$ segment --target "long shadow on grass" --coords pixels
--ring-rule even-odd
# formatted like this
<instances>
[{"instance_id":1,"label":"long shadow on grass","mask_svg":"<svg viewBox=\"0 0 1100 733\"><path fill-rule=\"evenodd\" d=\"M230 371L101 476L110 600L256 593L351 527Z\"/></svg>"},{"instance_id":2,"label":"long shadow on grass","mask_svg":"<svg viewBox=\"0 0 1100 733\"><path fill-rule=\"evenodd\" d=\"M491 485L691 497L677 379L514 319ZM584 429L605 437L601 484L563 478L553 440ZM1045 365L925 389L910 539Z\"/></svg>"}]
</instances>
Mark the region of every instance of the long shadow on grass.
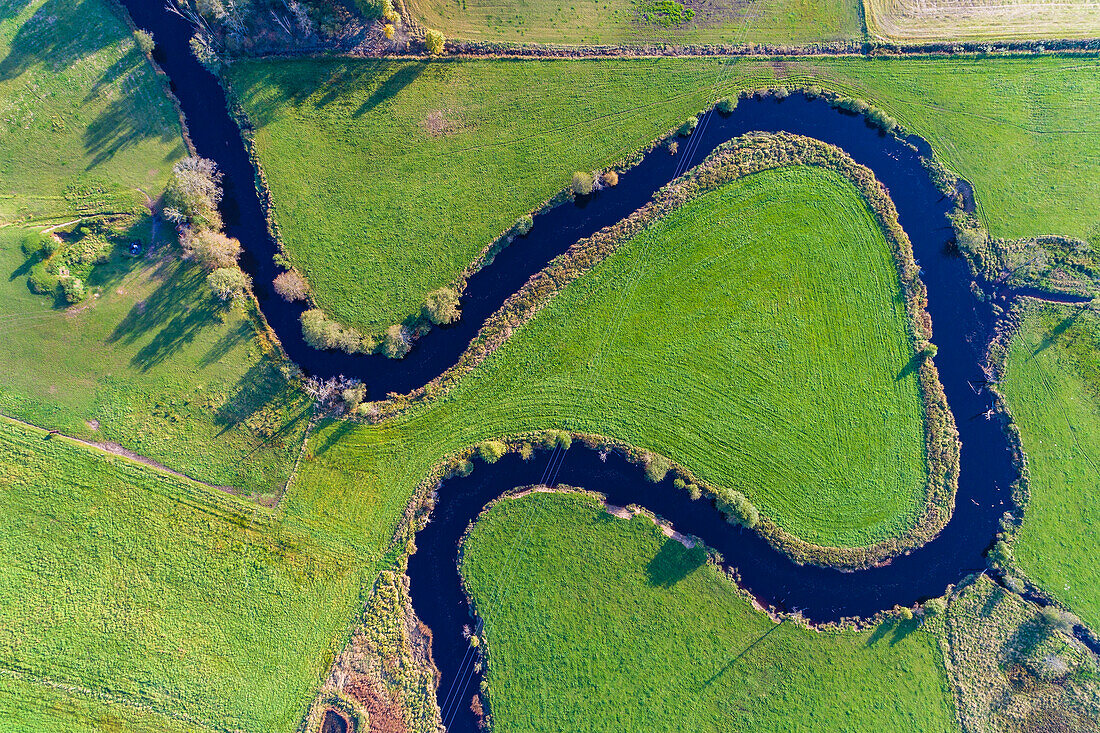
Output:
<instances>
[{"instance_id":1,"label":"long shadow on grass","mask_svg":"<svg viewBox=\"0 0 1100 733\"><path fill-rule=\"evenodd\" d=\"M46 65L51 71L59 72L71 66L88 54L97 50L100 25L96 20L103 11L103 6L90 0L48 0L17 31L10 44L8 54L0 63L0 81L12 80L38 64ZM0 5L0 19L9 19L19 14L29 5L29 0L4 0Z\"/></svg>"},{"instance_id":2,"label":"long shadow on grass","mask_svg":"<svg viewBox=\"0 0 1100 733\"><path fill-rule=\"evenodd\" d=\"M690 550L675 540L668 539L662 545L659 551L650 561L647 566L648 579L651 585L667 588L672 586L685 578L705 563L705 555L701 549L695 548Z\"/></svg>"},{"instance_id":3,"label":"long shadow on grass","mask_svg":"<svg viewBox=\"0 0 1100 733\"><path fill-rule=\"evenodd\" d=\"M315 457L322 455L334 445L340 441L342 437L352 430L354 424L349 421L343 420L333 429L327 431L323 440L314 452Z\"/></svg>"},{"instance_id":4,"label":"long shadow on grass","mask_svg":"<svg viewBox=\"0 0 1100 733\"><path fill-rule=\"evenodd\" d=\"M369 112L383 102L393 97L419 77L426 68L426 63L406 63L382 82L366 101L355 111L354 116L359 117Z\"/></svg>"},{"instance_id":5,"label":"long shadow on grass","mask_svg":"<svg viewBox=\"0 0 1100 733\"><path fill-rule=\"evenodd\" d=\"M1063 334L1067 332L1086 311L1086 307L1080 307L1071 314L1062 319L1042 340L1039 346L1033 351L1032 356L1034 356L1054 345Z\"/></svg>"},{"instance_id":6,"label":"long shadow on grass","mask_svg":"<svg viewBox=\"0 0 1100 733\"><path fill-rule=\"evenodd\" d=\"M704 690L715 682L724 674L728 671L750 651L760 644L770 635L782 626L787 621L784 619L777 624L772 625L769 629L734 656L720 669L707 680L702 687L700 691Z\"/></svg>"},{"instance_id":7,"label":"long shadow on grass","mask_svg":"<svg viewBox=\"0 0 1100 733\"><path fill-rule=\"evenodd\" d=\"M866 642L866 646L872 646L890 635L889 645L893 646L904 639L921 625L921 620L915 619L903 620L893 619L879 624Z\"/></svg>"},{"instance_id":8,"label":"long shadow on grass","mask_svg":"<svg viewBox=\"0 0 1100 733\"><path fill-rule=\"evenodd\" d=\"M915 373L919 367L923 358L923 356L919 353L912 356L895 378L896 381L900 381Z\"/></svg>"},{"instance_id":9,"label":"long shadow on grass","mask_svg":"<svg viewBox=\"0 0 1100 733\"><path fill-rule=\"evenodd\" d=\"M220 320L220 313L210 300L196 295L206 293L202 272L198 268L170 261L160 264L154 275L162 280L158 288L145 300L136 304L107 338L108 343L133 344L155 331L153 338L132 357L131 364L144 372L162 363L197 337L202 330Z\"/></svg>"}]
</instances>

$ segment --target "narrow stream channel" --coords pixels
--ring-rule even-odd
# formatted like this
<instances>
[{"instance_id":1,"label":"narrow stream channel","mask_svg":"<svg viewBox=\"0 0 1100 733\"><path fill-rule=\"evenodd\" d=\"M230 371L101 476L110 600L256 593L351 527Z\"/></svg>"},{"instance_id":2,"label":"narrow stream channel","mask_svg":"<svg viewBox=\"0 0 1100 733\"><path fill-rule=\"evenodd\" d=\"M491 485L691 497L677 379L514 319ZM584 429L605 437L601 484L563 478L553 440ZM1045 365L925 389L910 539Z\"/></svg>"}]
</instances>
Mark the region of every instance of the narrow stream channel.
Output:
<instances>
[{"instance_id":1,"label":"narrow stream channel","mask_svg":"<svg viewBox=\"0 0 1100 733\"><path fill-rule=\"evenodd\" d=\"M604 493L612 504L640 504L717 549L741 577L742 585L767 606L800 611L811 621L829 621L845 616L868 616L897 604L909 606L986 567L983 555L993 541L1002 514L1013 509L1010 487L1018 476L999 420L984 417L993 404L980 365L995 320L991 306L975 297L966 263L952 251L953 233L945 216L952 205L934 186L919 158L930 151L924 140L909 138L921 153L820 101L794 95L784 100L744 100L730 117L713 114L699 130L690 165L698 163L718 144L749 131L788 131L835 144L872 171L888 187L922 270L938 352L936 362L962 441L960 482L954 515L937 539L885 566L851 572L795 565L752 532L732 528L707 501L692 501L668 481L647 483L640 469L612 454L605 460L578 446L566 453L556 481ZM301 338L298 317L303 307L283 302L272 290L275 246L267 234L252 167L234 122L225 110L222 88L188 51L189 26L155 0L122 0L138 26L152 31L157 42L156 58L171 80L199 155L215 160L225 175L223 213L229 234L241 240L245 250L242 266L252 275L263 312L291 358L309 373L324 377L341 374L364 380L373 395L409 391L437 376L456 361L485 318L534 273L573 242L629 215L687 164L659 148L621 177L619 185L581 203L563 205L537 216L531 234L503 251L492 265L470 279L463 303L463 318L456 326L432 330L403 361L312 350ZM441 673L440 703L455 709L450 731L476 730L468 699L479 683L463 664L469 645L459 632L470 621L456 566L458 539L487 502L516 487L541 482L547 461L545 453L526 463L511 454L492 466L479 465L470 477L451 479L442 486L432 522L417 536L418 549L409 564L414 609L434 631L433 654ZM457 707L443 698L452 690L462 691Z\"/></svg>"}]
</instances>

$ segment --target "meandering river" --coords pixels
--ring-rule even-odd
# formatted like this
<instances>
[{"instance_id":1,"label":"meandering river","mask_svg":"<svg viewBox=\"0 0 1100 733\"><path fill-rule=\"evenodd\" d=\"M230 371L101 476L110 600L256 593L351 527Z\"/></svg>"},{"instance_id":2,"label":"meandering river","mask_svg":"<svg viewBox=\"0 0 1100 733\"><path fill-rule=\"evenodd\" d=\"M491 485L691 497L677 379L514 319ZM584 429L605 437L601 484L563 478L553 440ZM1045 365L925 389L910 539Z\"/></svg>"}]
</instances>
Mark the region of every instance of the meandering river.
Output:
<instances>
[{"instance_id":1,"label":"meandering river","mask_svg":"<svg viewBox=\"0 0 1100 733\"><path fill-rule=\"evenodd\" d=\"M460 323L431 331L403 361L314 350L302 341L298 318L303 306L283 302L273 291L275 245L268 234L251 163L217 80L189 53L190 26L155 0L123 0L138 26L152 31L157 43L155 57L168 76L186 118L191 140L198 154L216 161L226 177L222 208L228 234L241 240L245 253L241 264L252 276L263 313L291 359L309 373L324 377L341 374L364 380L373 395L409 391L429 381L454 364L483 321L533 274L574 242L629 215L679 172L701 161L715 146L749 131L787 131L835 144L872 171L891 193L927 286L940 375L962 442L959 488L954 516L936 539L884 566L850 572L793 564L755 533L730 527L707 501L693 502L667 480L655 485L644 480L641 469L612 454L606 460L578 446L562 455L556 481L604 493L612 504L640 504L717 549L747 589L765 605L800 611L813 622L862 615L940 595L947 586L986 566L983 555L993 541L1002 514L1013 509L1010 487L1018 476L999 419L985 417L994 404L980 367L995 319L994 309L973 294L967 264L953 252L953 233L946 216L952 204L932 183L919 157L929 152L926 142L912 137L907 143L868 127L863 119L836 111L823 101L802 97L743 101L729 117L710 113L677 157L659 148L621 177L619 185L583 202L563 205L536 216L533 231L499 254L493 264L469 279ZM433 654L442 676L440 696L452 730L473 730L476 725L467 705L477 685L460 627L470 622L456 564L459 537L487 502L516 487L546 480L547 455L525 462L511 454L492 466L479 465L472 475L444 482L432 521L417 537L418 550L408 564L414 609L434 631Z\"/></svg>"}]
</instances>

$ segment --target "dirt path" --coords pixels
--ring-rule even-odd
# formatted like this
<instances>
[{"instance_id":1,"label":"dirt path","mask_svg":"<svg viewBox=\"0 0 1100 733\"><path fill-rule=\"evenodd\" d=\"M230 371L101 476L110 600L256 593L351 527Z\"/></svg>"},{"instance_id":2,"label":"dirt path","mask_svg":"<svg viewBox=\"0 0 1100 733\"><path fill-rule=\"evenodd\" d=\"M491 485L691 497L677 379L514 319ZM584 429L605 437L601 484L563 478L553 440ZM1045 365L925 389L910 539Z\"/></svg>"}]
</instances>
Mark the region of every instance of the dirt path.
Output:
<instances>
[{"instance_id":1,"label":"dirt path","mask_svg":"<svg viewBox=\"0 0 1100 733\"><path fill-rule=\"evenodd\" d=\"M85 440L56 431L48 430L37 425L0 413L0 417L13 423L42 432L51 439L64 439L86 447L93 448L114 455L120 456L141 464L155 469L163 473L195 483L211 489L238 496L245 496L236 487L221 486L202 481L172 469L162 464L128 449L114 442L101 442Z\"/></svg>"}]
</instances>

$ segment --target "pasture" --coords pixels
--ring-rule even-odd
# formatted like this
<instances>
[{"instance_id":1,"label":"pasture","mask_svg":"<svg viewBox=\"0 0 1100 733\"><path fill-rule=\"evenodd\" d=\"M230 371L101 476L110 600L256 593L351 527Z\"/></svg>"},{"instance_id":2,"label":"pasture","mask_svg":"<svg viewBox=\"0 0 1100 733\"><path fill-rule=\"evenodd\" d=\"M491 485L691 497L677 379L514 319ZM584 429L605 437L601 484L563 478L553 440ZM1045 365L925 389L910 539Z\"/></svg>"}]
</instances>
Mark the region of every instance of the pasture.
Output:
<instances>
[{"instance_id":1,"label":"pasture","mask_svg":"<svg viewBox=\"0 0 1100 733\"><path fill-rule=\"evenodd\" d=\"M1006 401L1019 427L1030 470L1030 497L1015 545L1015 558L1021 570L1042 588L1069 607L1090 625L1100 624L1100 570L1092 560L1098 547L1094 527L1100 520L1100 497L1096 492L1100 446L1100 322L1095 313L1080 308L1048 305L1030 308L1010 346L1003 386Z\"/></svg>"},{"instance_id":2,"label":"pasture","mask_svg":"<svg viewBox=\"0 0 1100 733\"><path fill-rule=\"evenodd\" d=\"M540 0L533 2L477 0L412 0L406 4L414 18L426 26L442 30L447 36L462 40L525 43L580 44L691 43L727 44L748 43L771 44L801 44L860 41L864 35L859 0L765 0L745 4L729 0L707 3L690 0L684 3L664 3L641 0L582 0L578 1Z\"/></svg>"},{"instance_id":3,"label":"pasture","mask_svg":"<svg viewBox=\"0 0 1100 733\"><path fill-rule=\"evenodd\" d=\"M701 731L744 729L779 731L821 730L956 731L952 698L935 634L919 627L919 620L890 621L867 631L811 631L790 621L778 624L756 610L729 579L708 564L702 549L689 549L662 534L648 518L615 519L587 495L534 494L497 503L479 519L465 545L462 570L483 621L494 729L502 732L574 728L579 719L587 731L670 729Z\"/></svg>"},{"instance_id":4,"label":"pasture","mask_svg":"<svg viewBox=\"0 0 1100 733\"><path fill-rule=\"evenodd\" d=\"M453 283L481 251L520 217L567 187L574 171L600 170L628 157L721 96L781 83L794 87L817 85L869 100L930 142L941 161L974 184L980 214L993 236L1013 238L1046 234L1089 237L1100 233L1100 108L1100 66L1095 58L928 58L740 59L727 63L711 59L451 60L429 63L368 60L241 61L229 71L233 86L256 128L256 148L275 201L276 215L288 255L309 280L317 303L334 319L370 334L418 315L428 292Z\"/></svg>"},{"instance_id":5,"label":"pasture","mask_svg":"<svg viewBox=\"0 0 1100 733\"><path fill-rule=\"evenodd\" d=\"M374 426L327 425L309 442L312 457L290 491L307 491L339 504L341 487L367 481L387 489L394 518L428 469L444 455L489 438L551 428L603 434L672 458L709 482L741 491L768 517L803 540L833 546L865 546L905 533L924 509L926 476L922 409L905 311L890 249L864 201L850 183L823 169L795 167L753 174L704 195L655 223L558 295L444 397Z\"/></svg>"}]
</instances>

